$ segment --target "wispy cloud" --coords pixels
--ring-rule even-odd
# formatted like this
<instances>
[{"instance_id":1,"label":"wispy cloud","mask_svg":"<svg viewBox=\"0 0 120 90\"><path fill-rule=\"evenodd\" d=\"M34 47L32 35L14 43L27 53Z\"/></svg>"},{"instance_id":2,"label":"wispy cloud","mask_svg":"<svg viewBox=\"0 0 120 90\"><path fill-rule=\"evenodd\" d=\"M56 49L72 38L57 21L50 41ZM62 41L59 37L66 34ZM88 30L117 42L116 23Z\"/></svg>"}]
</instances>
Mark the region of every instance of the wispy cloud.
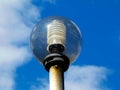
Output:
<instances>
[{"instance_id":1,"label":"wispy cloud","mask_svg":"<svg viewBox=\"0 0 120 90\"><path fill-rule=\"evenodd\" d=\"M27 49L28 47L28 43L29 37L31 30L32 27L35 21L39 19L40 15L40 9L39 12L36 6L32 4L30 0L9 0L11 1L5 0L1 0L0 3L0 90L14 90L15 81L14 78L16 68L29 60L30 54L29 50Z\"/></svg>"},{"instance_id":2,"label":"wispy cloud","mask_svg":"<svg viewBox=\"0 0 120 90\"><path fill-rule=\"evenodd\" d=\"M107 81L107 76L109 72L109 70L108 69L104 67L92 66L93 65L85 66L79 66L73 65L75 66L71 66L69 70L65 73L65 90L109 90L109 89L105 83L106 79ZM48 83L45 79L44 81L41 82L45 84L42 85L40 84L38 85L33 85L31 90L48 90L49 86L48 87Z\"/></svg>"},{"instance_id":3,"label":"wispy cloud","mask_svg":"<svg viewBox=\"0 0 120 90\"><path fill-rule=\"evenodd\" d=\"M109 70L108 69L104 67L90 66L71 66L69 70L66 75L66 90L108 90L107 86L105 85L104 85L105 83L106 78L107 80L107 75L109 72Z\"/></svg>"},{"instance_id":4,"label":"wispy cloud","mask_svg":"<svg viewBox=\"0 0 120 90\"><path fill-rule=\"evenodd\" d=\"M49 90L49 84L47 80L45 79L37 78L37 86L36 83L31 86L30 89L31 90Z\"/></svg>"}]
</instances>

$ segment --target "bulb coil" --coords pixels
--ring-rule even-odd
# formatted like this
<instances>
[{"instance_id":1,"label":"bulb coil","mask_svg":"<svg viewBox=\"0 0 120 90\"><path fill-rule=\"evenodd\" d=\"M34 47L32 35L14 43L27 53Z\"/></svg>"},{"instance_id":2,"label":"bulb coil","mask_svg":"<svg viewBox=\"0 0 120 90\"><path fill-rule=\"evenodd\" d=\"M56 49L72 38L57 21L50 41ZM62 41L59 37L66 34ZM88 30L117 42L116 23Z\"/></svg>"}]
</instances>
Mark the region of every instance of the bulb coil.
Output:
<instances>
[{"instance_id":1,"label":"bulb coil","mask_svg":"<svg viewBox=\"0 0 120 90\"><path fill-rule=\"evenodd\" d=\"M47 48L49 52L49 49L48 48L52 45L58 45L58 44L63 46L65 49L66 35L66 27L65 26L61 21L57 20L54 20L48 25L47 30L47 41L48 47Z\"/></svg>"}]
</instances>

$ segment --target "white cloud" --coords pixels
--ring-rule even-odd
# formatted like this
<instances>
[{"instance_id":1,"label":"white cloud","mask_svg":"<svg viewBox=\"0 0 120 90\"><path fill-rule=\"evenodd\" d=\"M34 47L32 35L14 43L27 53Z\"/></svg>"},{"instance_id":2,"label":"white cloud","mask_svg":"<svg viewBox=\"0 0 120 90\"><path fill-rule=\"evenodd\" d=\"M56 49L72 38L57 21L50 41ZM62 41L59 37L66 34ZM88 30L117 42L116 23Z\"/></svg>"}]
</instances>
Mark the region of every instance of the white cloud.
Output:
<instances>
[{"instance_id":1,"label":"white cloud","mask_svg":"<svg viewBox=\"0 0 120 90\"><path fill-rule=\"evenodd\" d=\"M2 73L0 77L0 90L12 90L14 85L14 79L10 77L14 77L10 75L12 74L6 73Z\"/></svg>"},{"instance_id":2,"label":"white cloud","mask_svg":"<svg viewBox=\"0 0 120 90\"><path fill-rule=\"evenodd\" d=\"M77 66L71 66L69 70L66 75L66 90L108 90L108 88L102 83L107 79L107 75L109 70L108 71L105 67L89 66L81 66L83 67Z\"/></svg>"},{"instance_id":3,"label":"white cloud","mask_svg":"<svg viewBox=\"0 0 120 90\"><path fill-rule=\"evenodd\" d=\"M109 89L105 84L106 78L107 80L107 76L109 72L109 70L108 69L104 67L92 66L93 65L87 66L79 66L73 65L75 66L70 66L69 70L65 73L65 90L109 90ZM48 80L43 80L45 81L42 81L42 83L44 82L46 84L41 85L41 82L39 86L37 86L33 85L31 90L48 90L49 86L49 85L47 81Z\"/></svg>"},{"instance_id":4,"label":"white cloud","mask_svg":"<svg viewBox=\"0 0 120 90\"><path fill-rule=\"evenodd\" d=\"M38 84L36 85L37 84L33 84L30 88L30 90L49 90L49 85L46 79L42 79L38 78L37 79Z\"/></svg>"},{"instance_id":5,"label":"white cloud","mask_svg":"<svg viewBox=\"0 0 120 90\"><path fill-rule=\"evenodd\" d=\"M32 29L31 27L33 23L32 21L35 20L37 20L39 16L39 13L37 9L34 5L31 4L30 0L12 0L8 1L6 0L2 0L4 1L0 1L0 14L1 12L0 17L0 42L2 42L2 44L9 43L21 43L25 42L28 38L30 34L30 30Z\"/></svg>"},{"instance_id":6,"label":"white cloud","mask_svg":"<svg viewBox=\"0 0 120 90\"><path fill-rule=\"evenodd\" d=\"M38 20L40 16L40 8L38 12L38 10L36 6L32 4L30 0L0 0L0 90L14 90L15 82L14 77L16 68L21 65L28 61L30 57L30 53L28 47L30 33L32 29L34 22Z\"/></svg>"}]
</instances>

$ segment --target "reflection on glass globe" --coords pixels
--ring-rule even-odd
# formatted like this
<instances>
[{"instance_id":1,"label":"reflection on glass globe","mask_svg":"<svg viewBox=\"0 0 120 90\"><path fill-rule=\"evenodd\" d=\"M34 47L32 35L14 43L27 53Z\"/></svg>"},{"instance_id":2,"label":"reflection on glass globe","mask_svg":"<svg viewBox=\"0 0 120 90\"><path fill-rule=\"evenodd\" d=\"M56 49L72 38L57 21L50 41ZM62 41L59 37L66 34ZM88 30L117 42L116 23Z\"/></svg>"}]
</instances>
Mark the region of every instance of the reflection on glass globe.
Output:
<instances>
[{"instance_id":1,"label":"reflection on glass globe","mask_svg":"<svg viewBox=\"0 0 120 90\"><path fill-rule=\"evenodd\" d=\"M82 39L81 37L81 33L79 29L74 22L66 18L58 16L53 16L46 18L40 21L34 28L31 34L30 41L30 45L32 49L33 53L40 62L42 63L44 62L44 58L50 53L52 53L56 51L56 50L63 53L65 55L70 59L70 63L71 63L79 56L81 49L81 43Z\"/></svg>"}]
</instances>

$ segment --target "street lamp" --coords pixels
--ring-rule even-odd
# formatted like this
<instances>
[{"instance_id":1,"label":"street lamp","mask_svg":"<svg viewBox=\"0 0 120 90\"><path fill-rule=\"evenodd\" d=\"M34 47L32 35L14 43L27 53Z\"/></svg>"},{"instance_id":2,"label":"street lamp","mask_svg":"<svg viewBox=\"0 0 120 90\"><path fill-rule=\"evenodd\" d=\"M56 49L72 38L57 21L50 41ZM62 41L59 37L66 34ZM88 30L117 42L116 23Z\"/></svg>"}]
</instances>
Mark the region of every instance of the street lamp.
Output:
<instances>
[{"instance_id":1,"label":"street lamp","mask_svg":"<svg viewBox=\"0 0 120 90\"><path fill-rule=\"evenodd\" d=\"M79 29L76 24L72 21L64 17L56 16L50 16L52 17L48 17L40 21L34 28L31 34L30 41L30 45L33 52L33 53L39 61L43 64L45 68L50 74L50 90L64 90L64 78L63 74L68 68L70 63L71 64L77 58L80 53L81 49L81 33Z\"/></svg>"}]
</instances>

